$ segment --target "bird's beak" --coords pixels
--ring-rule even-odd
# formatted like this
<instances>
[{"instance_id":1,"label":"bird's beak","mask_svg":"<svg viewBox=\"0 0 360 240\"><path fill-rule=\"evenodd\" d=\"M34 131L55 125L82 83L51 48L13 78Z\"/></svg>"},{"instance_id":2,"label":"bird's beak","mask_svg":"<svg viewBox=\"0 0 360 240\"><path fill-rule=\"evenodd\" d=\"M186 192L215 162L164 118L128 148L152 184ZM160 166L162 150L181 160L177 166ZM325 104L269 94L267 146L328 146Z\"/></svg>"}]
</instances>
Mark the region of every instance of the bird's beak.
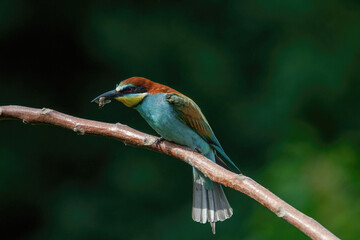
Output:
<instances>
[{"instance_id":1,"label":"bird's beak","mask_svg":"<svg viewBox=\"0 0 360 240\"><path fill-rule=\"evenodd\" d=\"M99 106L102 106L106 104L111 102L111 99L121 96L121 93L115 90L111 90L109 91L104 93L98 96L91 101L91 102L95 102L99 104Z\"/></svg>"}]
</instances>

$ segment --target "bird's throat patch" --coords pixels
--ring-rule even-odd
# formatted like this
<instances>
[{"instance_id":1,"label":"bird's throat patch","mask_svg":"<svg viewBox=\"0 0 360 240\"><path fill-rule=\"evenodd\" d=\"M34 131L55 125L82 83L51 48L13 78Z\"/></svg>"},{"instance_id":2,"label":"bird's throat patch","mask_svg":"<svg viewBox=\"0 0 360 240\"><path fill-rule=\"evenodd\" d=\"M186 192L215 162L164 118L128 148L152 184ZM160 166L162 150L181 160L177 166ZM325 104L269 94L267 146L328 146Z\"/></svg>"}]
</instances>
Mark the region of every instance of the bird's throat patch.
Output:
<instances>
[{"instance_id":1,"label":"bird's throat patch","mask_svg":"<svg viewBox=\"0 0 360 240\"><path fill-rule=\"evenodd\" d=\"M146 93L141 93L137 94L133 94L124 96L122 96L116 98L115 99L123 103L125 106L130 107L134 107L140 103L145 97L148 94Z\"/></svg>"}]
</instances>

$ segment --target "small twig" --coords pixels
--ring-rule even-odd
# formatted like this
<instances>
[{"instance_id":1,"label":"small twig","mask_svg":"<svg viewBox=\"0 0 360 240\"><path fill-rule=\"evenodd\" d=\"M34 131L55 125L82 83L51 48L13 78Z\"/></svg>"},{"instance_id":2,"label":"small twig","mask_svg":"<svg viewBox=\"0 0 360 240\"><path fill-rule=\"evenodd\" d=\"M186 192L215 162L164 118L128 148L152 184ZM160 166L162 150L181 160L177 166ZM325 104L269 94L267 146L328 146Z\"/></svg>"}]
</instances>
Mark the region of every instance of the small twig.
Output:
<instances>
[{"instance_id":1,"label":"small twig","mask_svg":"<svg viewBox=\"0 0 360 240\"><path fill-rule=\"evenodd\" d=\"M88 134L98 135L111 137L120 140L127 145L131 145L145 148L172 156L181 160L189 164L197 169L214 181L241 192L247 195L266 207L273 212L279 217L284 219L299 229L312 239L321 240L339 239L316 221L297 210L256 182L250 178L243 175L239 175L229 171L214 163L202 155L182 146L165 141L157 142L157 137L140 132L125 125L119 123L113 124L89 120L75 117L58 112L54 110L44 108L38 109L19 106L0 106L0 119L20 119L25 123L45 123L54 125L69 129L81 135Z\"/></svg>"}]
</instances>

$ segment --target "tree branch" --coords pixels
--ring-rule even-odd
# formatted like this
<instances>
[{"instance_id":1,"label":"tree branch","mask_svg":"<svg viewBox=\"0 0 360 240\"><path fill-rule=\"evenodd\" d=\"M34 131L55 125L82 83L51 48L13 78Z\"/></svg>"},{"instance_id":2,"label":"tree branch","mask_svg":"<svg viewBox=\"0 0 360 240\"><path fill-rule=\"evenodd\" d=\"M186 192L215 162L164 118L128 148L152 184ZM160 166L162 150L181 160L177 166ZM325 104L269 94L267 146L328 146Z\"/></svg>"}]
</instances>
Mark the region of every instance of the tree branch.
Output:
<instances>
[{"instance_id":1,"label":"tree branch","mask_svg":"<svg viewBox=\"0 0 360 240\"><path fill-rule=\"evenodd\" d=\"M38 109L20 106L13 106L0 106L0 119L20 119L25 123L45 123L58 126L72 130L80 135L89 134L111 137L122 141L124 144L136 146L163 153L181 160L196 168L212 180L241 192L247 195L263 205L273 212L279 217L284 219L288 222L296 227L312 239L332 240L338 238L316 221L296 209L285 202L265 188L250 178L243 175L239 175L229 171L214 163L202 155L182 146L167 141L163 141L159 144L155 144L157 137L140 132L125 125L119 123L113 124L89 120L75 117L68 115L46 108Z\"/></svg>"}]
</instances>

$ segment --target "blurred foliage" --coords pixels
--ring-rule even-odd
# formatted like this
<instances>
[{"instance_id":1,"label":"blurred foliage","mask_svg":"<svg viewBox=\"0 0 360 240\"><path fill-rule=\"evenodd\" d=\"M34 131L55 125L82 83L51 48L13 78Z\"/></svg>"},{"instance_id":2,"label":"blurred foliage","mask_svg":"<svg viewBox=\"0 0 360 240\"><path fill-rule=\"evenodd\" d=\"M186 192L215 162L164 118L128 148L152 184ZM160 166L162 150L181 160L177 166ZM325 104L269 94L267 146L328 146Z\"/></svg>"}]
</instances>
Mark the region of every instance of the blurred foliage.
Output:
<instances>
[{"instance_id":1,"label":"blurred foliage","mask_svg":"<svg viewBox=\"0 0 360 240\"><path fill-rule=\"evenodd\" d=\"M0 105L16 104L34 107L48 107L81 117L109 122L120 122L145 132L154 133L136 112L117 103L110 104L100 110L89 101L98 94L113 88L119 81L132 76L142 76L169 85L194 99L202 109L226 151L245 174L253 178L300 210L314 218L343 239L357 239L360 235L359 220L360 212L360 106L360 5L358 1L283 1L115 1L50 1L0 0ZM1 121L0 126L0 239L212 239L211 226L194 223L191 218L192 187L191 168L184 163L160 154L125 146L120 142L102 137L76 136L73 132L50 126L29 126L17 121ZM225 189L235 213L232 219L217 225L217 239L306 239L305 235L254 201L236 191Z\"/></svg>"}]
</instances>

